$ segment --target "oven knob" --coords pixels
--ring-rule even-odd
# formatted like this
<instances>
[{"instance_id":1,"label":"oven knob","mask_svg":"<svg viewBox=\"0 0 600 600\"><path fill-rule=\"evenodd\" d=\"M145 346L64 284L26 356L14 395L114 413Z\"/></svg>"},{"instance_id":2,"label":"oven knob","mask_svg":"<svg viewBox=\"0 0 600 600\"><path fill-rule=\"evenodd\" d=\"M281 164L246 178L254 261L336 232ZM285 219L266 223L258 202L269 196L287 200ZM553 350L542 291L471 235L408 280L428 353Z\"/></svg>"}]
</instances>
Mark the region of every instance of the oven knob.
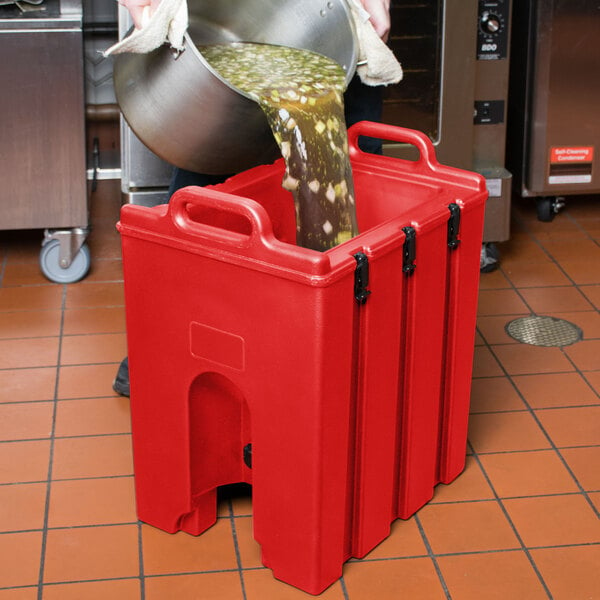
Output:
<instances>
[{"instance_id":1,"label":"oven knob","mask_svg":"<svg viewBox=\"0 0 600 600\"><path fill-rule=\"evenodd\" d=\"M480 24L482 29L485 33L494 34L498 32L501 28L501 19L496 14L486 12L482 14Z\"/></svg>"}]
</instances>

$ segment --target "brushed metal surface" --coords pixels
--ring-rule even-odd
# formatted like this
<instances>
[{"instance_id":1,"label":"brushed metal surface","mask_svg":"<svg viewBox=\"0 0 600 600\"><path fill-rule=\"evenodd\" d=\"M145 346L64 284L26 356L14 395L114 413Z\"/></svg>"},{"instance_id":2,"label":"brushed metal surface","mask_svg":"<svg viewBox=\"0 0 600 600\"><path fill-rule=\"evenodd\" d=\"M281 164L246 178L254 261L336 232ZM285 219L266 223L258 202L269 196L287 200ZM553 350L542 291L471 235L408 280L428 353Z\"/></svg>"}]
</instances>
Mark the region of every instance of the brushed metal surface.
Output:
<instances>
[{"instance_id":1,"label":"brushed metal surface","mask_svg":"<svg viewBox=\"0 0 600 600\"><path fill-rule=\"evenodd\" d=\"M79 18L78 28L68 29L43 27L37 31L33 22L21 31L13 28L4 29L5 22L0 22L0 54L3 58L2 75L4 86L0 99L0 113L2 120L2 134L0 138L0 229L82 227L88 224L87 198L82 40L81 22Z\"/></svg>"},{"instance_id":2,"label":"brushed metal surface","mask_svg":"<svg viewBox=\"0 0 600 600\"><path fill-rule=\"evenodd\" d=\"M600 114L597 107L600 101L600 45L597 40L600 29L600 7L597 0L529 0L516 4L520 9L519 19L528 20L527 26L523 26L520 38L515 38L524 67L511 78L511 94L514 98L512 110L515 127L511 127L509 138L510 149L516 156L514 170L522 197L599 193L600 189ZM550 152L553 147L594 147L594 153L590 180L558 184L550 184Z\"/></svg>"},{"instance_id":3,"label":"brushed metal surface","mask_svg":"<svg viewBox=\"0 0 600 600\"><path fill-rule=\"evenodd\" d=\"M195 46L226 41L246 41L287 45L320 52L338 61L346 70L349 80L354 72L356 61L355 33L351 16L345 0L254 0L241 3L236 0L189 0L190 25L185 41L186 49L177 57L167 45L145 55L123 54L115 58L114 70L115 92L125 119L141 141L157 155L171 164L193 171L215 174L237 172L274 159L278 154L271 131L261 110L256 103L233 89L211 69Z\"/></svg>"}]
</instances>

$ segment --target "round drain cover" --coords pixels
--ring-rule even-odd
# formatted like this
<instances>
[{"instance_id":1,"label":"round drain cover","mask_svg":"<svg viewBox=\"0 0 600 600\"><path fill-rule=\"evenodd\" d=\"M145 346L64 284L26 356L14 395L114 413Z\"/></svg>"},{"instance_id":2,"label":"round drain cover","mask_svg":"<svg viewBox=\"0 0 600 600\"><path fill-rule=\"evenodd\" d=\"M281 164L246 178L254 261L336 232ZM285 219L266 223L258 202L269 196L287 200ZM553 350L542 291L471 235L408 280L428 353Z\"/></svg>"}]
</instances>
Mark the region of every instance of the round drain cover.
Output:
<instances>
[{"instance_id":1,"label":"round drain cover","mask_svg":"<svg viewBox=\"0 0 600 600\"><path fill-rule=\"evenodd\" d=\"M505 328L507 333L514 339L522 343L539 346L552 347L559 347L571 345L581 340L583 335L581 329L572 323L565 320L547 316L529 316L516 319L508 323Z\"/></svg>"}]
</instances>

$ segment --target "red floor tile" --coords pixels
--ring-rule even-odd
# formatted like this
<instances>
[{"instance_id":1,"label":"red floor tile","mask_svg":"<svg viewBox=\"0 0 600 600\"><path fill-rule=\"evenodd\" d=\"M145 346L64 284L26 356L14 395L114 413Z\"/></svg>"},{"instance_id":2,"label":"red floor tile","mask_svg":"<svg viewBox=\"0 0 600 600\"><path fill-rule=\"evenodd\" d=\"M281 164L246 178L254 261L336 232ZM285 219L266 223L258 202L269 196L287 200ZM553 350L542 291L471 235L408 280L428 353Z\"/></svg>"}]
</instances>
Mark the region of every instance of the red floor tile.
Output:
<instances>
[{"instance_id":1,"label":"red floor tile","mask_svg":"<svg viewBox=\"0 0 600 600\"><path fill-rule=\"evenodd\" d=\"M590 286L585 286L581 288L582 292L595 307L596 309L600 310L600 285L588 285Z\"/></svg>"},{"instance_id":2,"label":"red floor tile","mask_svg":"<svg viewBox=\"0 0 600 600\"><path fill-rule=\"evenodd\" d=\"M53 466L52 475L53 479L91 478L129 475L133 474L133 462L130 435L117 435L113 436L70 438L57 439L54 444Z\"/></svg>"},{"instance_id":3,"label":"red floor tile","mask_svg":"<svg viewBox=\"0 0 600 600\"><path fill-rule=\"evenodd\" d=\"M583 374L584 378L588 382L600 397L600 371L596 372L587 372Z\"/></svg>"},{"instance_id":4,"label":"red floor tile","mask_svg":"<svg viewBox=\"0 0 600 600\"><path fill-rule=\"evenodd\" d=\"M471 414L469 429L469 440L476 452L481 453L548 449L551 445L532 415L527 412L516 412L512 413Z\"/></svg>"},{"instance_id":5,"label":"red floor tile","mask_svg":"<svg viewBox=\"0 0 600 600\"><path fill-rule=\"evenodd\" d=\"M470 413L489 412L512 411L524 410L526 407L511 381L506 377L488 377L473 379L472 384Z\"/></svg>"},{"instance_id":6,"label":"red floor tile","mask_svg":"<svg viewBox=\"0 0 600 600\"><path fill-rule=\"evenodd\" d=\"M498 503L494 501L482 501L453 504L430 504L421 509L418 516L434 553L441 554L463 552L473 552L514 549L520 546L517 538Z\"/></svg>"},{"instance_id":7,"label":"red floor tile","mask_svg":"<svg viewBox=\"0 0 600 600\"><path fill-rule=\"evenodd\" d=\"M202 573L204 574L152 577L146 578L145 585L145 600L164 600L171 598L178 600L195 600L202 598L213 600L242 600L243 596L240 574L236 572L225 572L221 573Z\"/></svg>"},{"instance_id":8,"label":"red floor tile","mask_svg":"<svg viewBox=\"0 0 600 600\"><path fill-rule=\"evenodd\" d=\"M101 283L83 283L67 287L66 308L69 309L89 307L101 307L124 306L124 301L123 284L120 282L105 282Z\"/></svg>"},{"instance_id":9,"label":"red floor tile","mask_svg":"<svg viewBox=\"0 0 600 600\"><path fill-rule=\"evenodd\" d=\"M541 451L505 453L484 455L479 458L498 496L504 497L530 496L579 492L578 487L557 453L553 450Z\"/></svg>"},{"instance_id":10,"label":"red floor tile","mask_svg":"<svg viewBox=\"0 0 600 600\"><path fill-rule=\"evenodd\" d=\"M127 354L126 333L115 333L113 334L80 335L64 337L61 352L61 365L72 365L116 362L121 360Z\"/></svg>"},{"instance_id":11,"label":"red floor tile","mask_svg":"<svg viewBox=\"0 0 600 600\"><path fill-rule=\"evenodd\" d=\"M511 284L510 282L501 270L497 270L490 273L482 273L480 279L480 283L479 288L480 290L503 289L510 288Z\"/></svg>"},{"instance_id":12,"label":"red floor tile","mask_svg":"<svg viewBox=\"0 0 600 600\"><path fill-rule=\"evenodd\" d=\"M532 556L552 595L553 600L560 600L591 599L597 597L600 589L600 545L558 548L538 549L531 551Z\"/></svg>"},{"instance_id":13,"label":"red floor tile","mask_svg":"<svg viewBox=\"0 0 600 600\"><path fill-rule=\"evenodd\" d=\"M56 529L49 530L47 535L43 578L45 583L50 583L137 577L139 573L138 529L137 525L108 526Z\"/></svg>"},{"instance_id":14,"label":"red floor tile","mask_svg":"<svg viewBox=\"0 0 600 600\"><path fill-rule=\"evenodd\" d=\"M513 264L532 263L544 263L552 261L545 251L537 243L526 238L515 236L511 236L510 243L500 245L501 257L501 265L503 270L509 270Z\"/></svg>"},{"instance_id":15,"label":"red floor tile","mask_svg":"<svg viewBox=\"0 0 600 600\"><path fill-rule=\"evenodd\" d=\"M13 339L7 340L0 340L0 369L11 369L53 366L58 363L59 337L49 337L47 338Z\"/></svg>"},{"instance_id":16,"label":"red floor tile","mask_svg":"<svg viewBox=\"0 0 600 600\"><path fill-rule=\"evenodd\" d=\"M32 439L43 438L49 438L52 433L54 404L51 402L31 402L20 404L0 404L0 440L7 441Z\"/></svg>"},{"instance_id":17,"label":"red floor tile","mask_svg":"<svg viewBox=\"0 0 600 600\"><path fill-rule=\"evenodd\" d=\"M600 339L594 340L583 340L571 346L565 347L565 352L574 363L579 370L584 371L596 371L600 370Z\"/></svg>"},{"instance_id":18,"label":"red floor tile","mask_svg":"<svg viewBox=\"0 0 600 600\"><path fill-rule=\"evenodd\" d=\"M15 287L4 287L0 288L0 311L29 311L55 309L60 309L63 301L63 287L57 284L52 285L33 286Z\"/></svg>"},{"instance_id":19,"label":"red floor tile","mask_svg":"<svg viewBox=\"0 0 600 600\"><path fill-rule=\"evenodd\" d=\"M585 260L563 260L561 263L561 267L573 282L578 285L583 285L596 284L600 282L600 276L598 271L597 263Z\"/></svg>"},{"instance_id":20,"label":"red floor tile","mask_svg":"<svg viewBox=\"0 0 600 600\"><path fill-rule=\"evenodd\" d=\"M538 410L536 414L544 428L558 447L597 445L600 440L600 406L591 406L591 407Z\"/></svg>"},{"instance_id":21,"label":"red floor tile","mask_svg":"<svg viewBox=\"0 0 600 600\"><path fill-rule=\"evenodd\" d=\"M589 302L577 288L569 286L561 287L525 288L520 290L521 295L533 312L537 314L546 314L552 312L583 311L593 308Z\"/></svg>"},{"instance_id":22,"label":"red floor tile","mask_svg":"<svg viewBox=\"0 0 600 600\"><path fill-rule=\"evenodd\" d=\"M141 600L141 590L140 581L136 579L126 579L124 580L87 582L80 583L58 584L53 584L45 585L43 591L43 600Z\"/></svg>"},{"instance_id":23,"label":"red floor tile","mask_svg":"<svg viewBox=\"0 0 600 600\"><path fill-rule=\"evenodd\" d=\"M0 402L22 402L46 400L53 400L57 373L56 367L48 367L46 368L20 369L0 371Z\"/></svg>"},{"instance_id":24,"label":"red floor tile","mask_svg":"<svg viewBox=\"0 0 600 600\"><path fill-rule=\"evenodd\" d=\"M509 499L503 501L505 506L525 545L529 547L539 547L578 544L597 543L600 538L600 522L583 495L560 495L531 498Z\"/></svg>"},{"instance_id":25,"label":"red floor tile","mask_svg":"<svg viewBox=\"0 0 600 600\"><path fill-rule=\"evenodd\" d=\"M131 429L131 424L128 398L115 396L107 398L76 400L65 400L57 403L56 416L55 435L60 437L67 436L99 435L106 434L129 433Z\"/></svg>"},{"instance_id":26,"label":"red floor tile","mask_svg":"<svg viewBox=\"0 0 600 600\"><path fill-rule=\"evenodd\" d=\"M137 521L133 477L115 477L100 479L88 479L61 481L52 481L48 518L48 526L52 528L111 524L132 523Z\"/></svg>"},{"instance_id":27,"label":"red floor tile","mask_svg":"<svg viewBox=\"0 0 600 600\"><path fill-rule=\"evenodd\" d=\"M569 285L570 281L558 265L554 263L548 262L537 263L527 262L514 262L503 268L504 273L510 280L515 287L520 288L541 287Z\"/></svg>"},{"instance_id":28,"label":"red floor tile","mask_svg":"<svg viewBox=\"0 0 600 600\"><path fill-rule=\"evenodd\" d=\"M480 600L484 597L488 600L524 599L529 600L547 600L547 594L531 563L523 551L507 551L509 552L472 554L453 556L444 556L437 559L451 597L462 600Z\"/></svg>"},{"instance_id":29,"label":"red floor tile","mask_svg":"<svg viewBox=\"0 0 600 600\"><path fill-rule=\"evenodd\" d=\"M479 378L482 377L494 377L504 375L504 372L495 357L487 347L481 346L475 348L473 363L473 377Z\"/></svg>"},{"instance_id":30,"label":"red floor tile","mask_svg":"<svg viewBox=\"0 0 600 600\"><path fill-rule=\"evenodd\" d=\"M0 600L38 600L38 586L34 587L22 587L16 588L0 589Z\"/></svg>"},{"instance_id":31,"label":"red floor tile","mask_svg":"<svg viewBox=\"0 0 600 600\"><path fill-rule=\"evenodd\" d=\"M250 517L239 517L234 520L234 524L236 531L236 537L240 559L241 567L245 569L252 568L258 568L262 567L261 554L261 546L254 540L253 531L253 519Z\"/></svg>"},{"instance_id":32,"label":"red floor tile","mask_svg":"<svg viewBox=\"0 0 600 600\"><path fill-rule=\"evenodd\" d=\"M47 485L40 483L5 485L0 486L0 532L15 531L22 531L40 529L44 528L44 520L46 503Z\"/></svg>"},{"instance_id":33,"label":"red floor tile","mask_svg":"<svg viewBox=\"0 0 600 600\"><path fill-rule=\"evenodd\" d=\"M145 524L142 529L144 571L146 575L157 575L175 573L185 573L224 570L233 570L237 568L237 564L231 528L229 519L219 519L216 524L197 537L181 532L170 534Z\"/></svg>"},{"instance_id":34,"label":"red floor tile","mask_svg":"<svg viewBox=\"0 0 600 600\"><path fill-rule=\"evenodd\" d=\"M493 499L493 492L476 460L471 456L467 456L465 470L451 483L447 485L441 484L436 486L432 503L449 502L458 502L489 499Z\"/></svg>"},{"instance_id":35,"label":"red floor tile","mask_svg":"<svg viewBox=\"0 0 600 600\"><path fill-rule=\"evenodd\" d=\"M385 561L369 561L348 563L344 570L344 579L349 598L353 600L391 600L395 598L409 598L413 600L444 600L446 596L431 559L427 558L411 558L398 560L393 562ZM260 596L253 596L251 600L259 600Z\"/></svg>"},{"instance_id":36,"label":"red floor tile","mask_svg":"<svg viewBox=\"0 0 600 600\"><path fill-rule=\"evenodd\" d=\"M598 404L597 396L580 374L576 373L558 373L553 374L514 376L513 381L531 408L543 408L562 407L574 405Z\"/></svg>"},{"instance_id":37,"label":"red floor tile","mask_svg":"<svg viewBox=\"0 0 600 600\"><path fill-rule=\"evenodd\" d=\"M62 366L60 369L60 374L58 388L58 399L64 399L98 397L103 397L116 395L112 388L112 383L116 375L119 363L124 358L124 354L118 361L110 364L90 365Z\"/></svg>"},{"instance_id":38,"label":"red floor tile","mask_svg":"<svg viewBox=\"0 0 600 600\"><path fill-rule=\"evenodd\" d=\"M6 339L13 338L35 338L60 335L61 315L61 310L35 310L37 311L5 312L0 312L0 338Z\"/></svg>"},{"instance_id":39,"label":"red floor tile","mask_svg":"<svg viewBox=\"0 0 600 600\"><path fill-rule=\"evenodd\" d=\"M34 482L47 480L48 476L50 453L50 440L41 440L39 441L25 441L4 443L0 444L0 483Z\"/></svg>"},{"instance_id":40,"label":"red floor tile","mask_svg":"<svg viewBox=\"0 0 600 600\"><path fill-rule=\"evenodd\" d=\"M398 519L392 522L389 536L364 557L364 560L386 559L395 558L426 556L427 550L420 532L415 517L407 520L402 520Z\"/></svg>"},{"instance_id":41,"label":"red floor tile","mask_svg":"<svg viewBox=\"0 0 600 600\"><path fill-rule=\"evenodd\" d=\"M37 585L39 580L40 564L42 541L42 532L23 532L21 533L6 533L0 535L0 555L2 559L2 569L0 569L0 587L9 587Z\"/></svg>"},{"instance_id":42,"label":"red floor tile","mask_svg":"<svg viewBox=\"0 0 600 600\"><path fill-rule=\"evenodd\" d=\"M108 259L100 259L93 261L92 268L86 278L86 282L94 283L103 282L107 282L114 283L123 281L123 275L122 262L119 256L118 258Z\"/></svg>"},{"instance_id":43,"label":"red floor tile","mask_svg":"<svg viewBox=\"0 0 600 600\"><path fill-rule=\"evenodd\" d=\"M497 359L510 375L517 375L547 373L566 372L570 372L575 370L571 363L558 347L541 347L524 344L516 344L507 346L498 345L493 347L492 349Z\"/></svg>"},{"instance_id":44,"label":"red floor tile","mask_svg":"<svg viewBox=\"0 0 600 600\"><path fill-rule=\"evenodd\" d=\"M65 311L63 331L65 335L74 335L104 333L118 333L125 332L125 314L124 307L92 307L94 308L71 309Z\"/></svg>"},{"instance_id":45,"label":"red floor tile","mask_svg":"<svg viewBox=\"0 0 600 600\"><path fill-rule=\"evenodd\" d=\"M530 310L516 291L509 289L504 290L481 290L479 294L478 315L482 316L497 315L516 315L529 314Z\"/></svg>"},{"instance_id":46,"label":"red floor tile","mask_svg":"<svg viewBox=\"0 0 600 600\"><path fill-rule=\"evenodd\" d=\"M560 450L561 454L574 474L577 480L584 490L592 491L593 490L600 490L600 445L591 447L565 448Z\"/></svg>"}]
</instances>

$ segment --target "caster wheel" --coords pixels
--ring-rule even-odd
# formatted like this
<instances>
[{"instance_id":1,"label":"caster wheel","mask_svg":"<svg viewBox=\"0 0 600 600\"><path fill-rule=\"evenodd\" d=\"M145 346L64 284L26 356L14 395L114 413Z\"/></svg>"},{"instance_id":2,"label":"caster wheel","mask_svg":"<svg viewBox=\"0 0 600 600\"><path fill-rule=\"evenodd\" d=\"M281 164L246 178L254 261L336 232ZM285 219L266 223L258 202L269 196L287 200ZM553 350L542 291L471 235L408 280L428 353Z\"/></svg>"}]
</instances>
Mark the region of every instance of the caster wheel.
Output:
<instances>
[{"instance_id":1,"label":"caster wheel","mask_svg":"<svg viewBox=\"0 0 600 600\"><path fill-rule=\"evenodd\" d=\"M88 273L91 263L91 256L88 246L84 243L73 259L69 268L62 268L60 265L60 242L57 240L51 240L43 245L40 252L40 267L44 275L50 280L57 283L73 283L79 281Z\"/></svg>"},{"instance_id":2,"label":"caster wheel","mask_svg":"<svg viewBox=\"0 0 600 600\"><path fill-rule=\"evenodd\" d=\"M564 207L564 200L561 198L545 197L541 197L536 199L537 216L539 221L546 222L551 222L559 211Z\"/></svg>"},{"instance_id":3,"label":"caster wheel","mask_svg":"<svg viewBox=\"0 0 600 600\"><path fill-rule=\"evenodd\" d=\"M484 243L482 245L480 259L480 273L488 273L496 270L499 265L500 252L494 243Z\"/></svg>"}]
</instances>

